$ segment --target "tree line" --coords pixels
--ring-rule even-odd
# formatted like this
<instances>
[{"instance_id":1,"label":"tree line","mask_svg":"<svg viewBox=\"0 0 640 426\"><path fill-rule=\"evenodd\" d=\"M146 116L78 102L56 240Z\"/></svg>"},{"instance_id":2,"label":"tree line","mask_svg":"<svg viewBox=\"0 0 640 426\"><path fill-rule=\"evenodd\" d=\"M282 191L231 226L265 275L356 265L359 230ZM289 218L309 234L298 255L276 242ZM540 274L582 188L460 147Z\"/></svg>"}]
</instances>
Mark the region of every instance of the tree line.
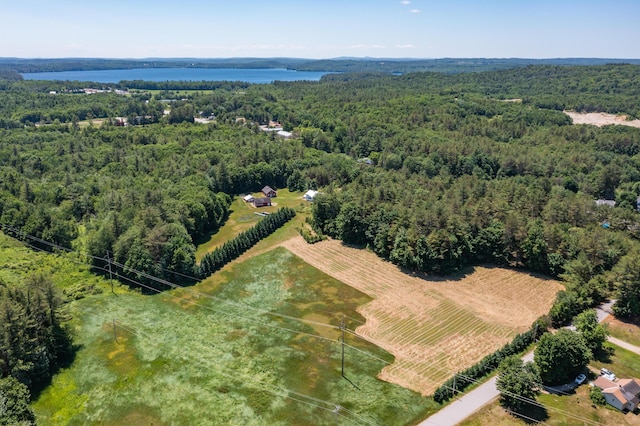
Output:
<instances>
[{"instance_id":1,"label":"tree line","mask_svg":"<svg viewBox=\"0 0 640 426\"><path fill-rule=\"evenodd\" d=\"M227 241L221 246L216 248L211 252L204 255L196 269L196 274L199 278L204 279L218 270L228 263L235 259L248 250L261 240L265 238L274 232L295 216L295 209L284 207L270 214L248 230L242 232L232 239Z\"/></svg>"},{"instance_id":2,"label":"tree line","mask_svg":"<svg viewBox=\"0 0 640 426\"><path fill-rule=\"evenodd\" d=\"M61 318L58 310L61 302L56 288L48 277L41 275L32 275L21 286L9 286L0 280L0 424L30 424L35 422L35 417L29 405L31 393L38 391L47 384L54 372L72 360L74 350L70 336L61 324Z\"/></svg>"}]
</instances>

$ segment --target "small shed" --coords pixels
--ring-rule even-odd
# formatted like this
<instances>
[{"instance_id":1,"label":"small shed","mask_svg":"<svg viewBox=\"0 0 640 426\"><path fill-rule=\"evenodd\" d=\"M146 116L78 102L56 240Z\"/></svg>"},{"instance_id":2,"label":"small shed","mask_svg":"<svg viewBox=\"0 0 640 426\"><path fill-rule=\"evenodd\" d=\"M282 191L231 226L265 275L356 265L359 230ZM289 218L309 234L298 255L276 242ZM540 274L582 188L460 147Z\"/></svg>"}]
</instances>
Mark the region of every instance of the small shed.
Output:
<instances>
[{"instance_id":1,"label":"small shed","mask_svg":"<svg viewBox=\"0 0 640 426\"><path fill-rule=\"evenodd\" d=\"M599 199L597 200L596 201L596 205L601 206L601 205L605 205L611 207L615 207L616 203L614 200L603 199Z\"/></svg>"},{"instance_id":2,"label":"small shed","mask_svg":"<svg viewBox=\"0 0 640 426\"><path fill-rule=\"evenodd\" d=\"M262 192L266 197L271 198L277 197L277 192L269 186L265 186L262 190Z\"/></svg>"},{"instance_id":3,"label":"small shed","mask_svg":"<svg viewBox=\"0 0 640 426\"><path fill-rule=\"evenodd\" d=\"M265 197L263 198L255 198L253 201L254 208L255 207L260 207L271 206L271 200L269 197Z\"/></svg>"},{"instance_id":4,"label":"small shed","mask_svg":"<svg viewBox=\"0 0 640 426\"><path fill-rule=\"evenodd\" d=\"M249 194L245 196L244 195L243 200L246 202L252 203L254 200L254 199L253 195Z\"/></svg>"},{"instance_id":5,"label":"small shed","mask_svg":"<svg viewBox=\"0 0 640 426\"><path fill-rule=\"evenodd\" d=\"M314 201L315 197L318 193L318 191L316 190L308 190L303 196L304 200L312 202Z\"/></svg>"}]
</instances>

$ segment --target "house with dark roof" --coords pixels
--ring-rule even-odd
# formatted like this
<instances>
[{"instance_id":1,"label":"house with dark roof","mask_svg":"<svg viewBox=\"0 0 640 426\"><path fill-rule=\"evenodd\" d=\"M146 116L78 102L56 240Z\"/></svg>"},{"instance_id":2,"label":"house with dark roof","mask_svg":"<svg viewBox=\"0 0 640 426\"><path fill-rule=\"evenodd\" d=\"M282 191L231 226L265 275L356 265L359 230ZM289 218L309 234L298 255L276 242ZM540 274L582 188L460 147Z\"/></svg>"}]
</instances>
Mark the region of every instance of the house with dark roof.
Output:
<instances>
[{"instance_id":1,"label":"house with dark roof","mask_svg":"<svg viewBox=\"0 0 640 426\"><path fill-rule=\"evenodd\" d=\"M620 379L616 382L613 381L603 376L599 376L593 383L593 385L601 389L604 397L608 404L622 411L634 411L637 409L640 402L640 380L636 379Z\"/></svg>"},{"instance_id":2,"label":"house with dark roof","mask_svg":"<svg viewBox=\"0 0 640 426\"><path fill-rule=\"evenodd\" d=\"M262 192L266 197L271 198L277 197L277 192L274 190L269 186L265 186L262 190Z\"/></svg>"},{"instance_id":3,"label":"house with dark roof","mask_svg":"<svg viewBox=\"0 0 640 426\"><path fill-rule=\"evenodd\" d=\"M255 207L262 207L271 206L271 200L269 197L265 197L263 198L255 198L253 201L254 208Z\"/></svg>"}]
</instances>

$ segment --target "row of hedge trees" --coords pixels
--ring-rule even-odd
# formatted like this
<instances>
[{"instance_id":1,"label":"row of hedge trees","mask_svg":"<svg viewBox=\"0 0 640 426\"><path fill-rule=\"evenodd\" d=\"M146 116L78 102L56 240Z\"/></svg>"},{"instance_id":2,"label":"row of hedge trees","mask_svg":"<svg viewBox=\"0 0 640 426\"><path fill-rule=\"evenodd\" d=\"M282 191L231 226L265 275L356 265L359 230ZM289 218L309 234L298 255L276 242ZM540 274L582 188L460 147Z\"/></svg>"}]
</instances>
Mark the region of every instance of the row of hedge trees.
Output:
<instances>
[{"instance_id":1,"label":"row of hedge trees","mask_svg":"<svg viewBox=\"0 0 640 426\"><path fill-rule=\"evenodd\" d=\"M228 241L213 251L204 255L198 268L196 268L197 276L202 279L212 274L248 250L261 240L265 238L274 232L295 216L295 209L284 207L274 213L270 214L251 228L241 233L233 239Z\"/></svg>"},{"instance_id":2,"label":"row of hedge trees","mask_svg":"<svg viewBox=\"0 0 640 426\"><path fill-rule=\"evenodd\" d=\"M521 352L534 342L535 338L543 334L546 330L548 326L544 320L538 319L529 330L521 334L516 335L514 339L497 351L484 357L481 361L459 373L442 384L434 393L433 399L439 403L443 403L449 400L452 396L453 391L458 392L462 392L470 385L474 383L479 379L493 372L505 358L517 354Z\"/></svg>"}]
</instances>

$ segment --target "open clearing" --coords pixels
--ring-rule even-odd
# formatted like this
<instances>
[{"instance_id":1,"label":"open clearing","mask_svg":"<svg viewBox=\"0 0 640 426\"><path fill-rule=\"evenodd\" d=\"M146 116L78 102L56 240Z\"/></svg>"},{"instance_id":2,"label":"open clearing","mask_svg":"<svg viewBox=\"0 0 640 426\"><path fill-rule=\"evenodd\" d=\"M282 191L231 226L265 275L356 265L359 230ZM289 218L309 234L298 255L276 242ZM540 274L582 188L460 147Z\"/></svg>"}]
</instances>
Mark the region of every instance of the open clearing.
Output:
<instances>
[{"instance_id":1,"label":"open clearing","mask_svg":"<svg viewBox=\"0 0 640 426\"><path fill-rule=\"evenodd\" d=\"M394 364L384 368L379 375L381 379L398 384L426 395L431 394L445 379L470 366L511 340L515 334L525 331L540 316L547 313L557 293L562 287L559 282L540 276L504 268L477 267L453 277L437 278L406 274L396 266L379 258L370 251L347 247L338 241L328 240L312 245L307 244L302 238L297 237L282 243L285 247L314 267L372 297L372 301L357 308L367 323L356 328L356 333L388 351L396 357Z\"/></svg>"},{"instance_id":2,"label":"open clearing","mask_svg":"<svg viewBox=\"0 0 640 426\"><path fill-rule=\"evenodd\" d=\"M606 125L622 125L640 128L640 120L627 120L627 117L623 115L616 115L604 113L582 113L571 111L562 111L573 119L573 124L591 124L600 127Z\"/></svg>"},{"instance_id":3,"label":"open clearing","mask_svg":"<svg viewBox=\"0 0 640 426\"><path fill-rule=\"evenodd\" d=\"M197 242L196 258L198 262L205 254L214 250L225 242L230 240L242 232L252 227L263 218L255 213L272 213L283 207L295 208L297 214L291 222L299 226L310 211L310 203L302 199L303 192L291 192L287 189L279 189L277 197L273 199L274 206L256 208L250 203L245 202L240 196L235 196L230 208L229 217L223 226L217 231ZM264 196L260 193L253 193L254 196ZM294 227L289 226L285 227L294 231Z\"/></svg>"},{"instance_id":4,"label":"open clearing","mask_svg":"<svg viewBox=\"0 0 640 426\"><path fill-rule=\"evenodd\" d=\"M371 302L370 297L312 267L283 248L277 248L224 268L207 281L192 287L147 297L120 287L113 296L109 291L67 304L79 350L73 364L55 375L50 386L40 394L33 405L40 424L53 425L84 424L123 425L214 425L231 424L254 425L334 425L334 405L341 405L339 423L347 425L363 424L396 425L412 424L435 410L437 404L415 392L375 378L381 368L392 361L392 355L370 343L350 335L346 335L345 373L349 381L341 377L340 318L345 315L347 328L351 329L364 322L355 307Z\"/></svg>"}]
</instances>

